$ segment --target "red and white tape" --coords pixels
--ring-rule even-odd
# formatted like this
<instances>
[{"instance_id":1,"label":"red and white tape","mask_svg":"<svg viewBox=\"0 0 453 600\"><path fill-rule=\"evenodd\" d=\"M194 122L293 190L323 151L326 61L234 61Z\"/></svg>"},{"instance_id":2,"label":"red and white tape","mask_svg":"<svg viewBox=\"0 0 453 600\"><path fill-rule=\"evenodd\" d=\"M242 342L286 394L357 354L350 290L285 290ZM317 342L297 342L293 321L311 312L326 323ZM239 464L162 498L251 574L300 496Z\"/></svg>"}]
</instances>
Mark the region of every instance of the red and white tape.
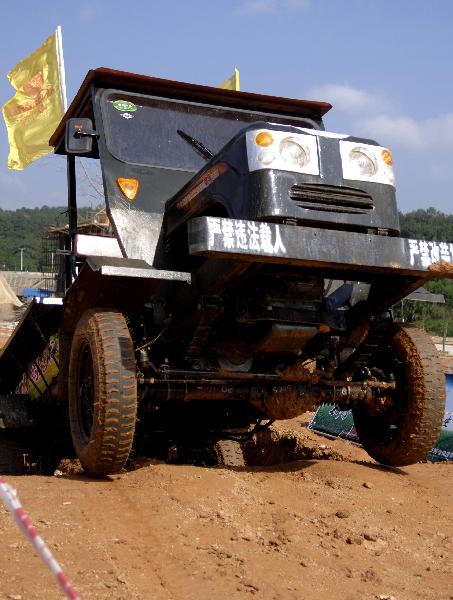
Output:
<instances>
[{"instance_id":1,"label":"red and white tape","mask_svg":"<svg viewBox=\"0 0 453 600\"><path fill-rule=\"evenodd\" d=\"M6 507L10 512L19 528L35 549L39 556L50 570L57 580L59 585L65 596L71 600L80 600L80 596L71 585L59 564L54 558L49 549L24 510L17 497L16 490L9 485L1 475L0 478L0 495Z\"/></svg>"}]
</instances>

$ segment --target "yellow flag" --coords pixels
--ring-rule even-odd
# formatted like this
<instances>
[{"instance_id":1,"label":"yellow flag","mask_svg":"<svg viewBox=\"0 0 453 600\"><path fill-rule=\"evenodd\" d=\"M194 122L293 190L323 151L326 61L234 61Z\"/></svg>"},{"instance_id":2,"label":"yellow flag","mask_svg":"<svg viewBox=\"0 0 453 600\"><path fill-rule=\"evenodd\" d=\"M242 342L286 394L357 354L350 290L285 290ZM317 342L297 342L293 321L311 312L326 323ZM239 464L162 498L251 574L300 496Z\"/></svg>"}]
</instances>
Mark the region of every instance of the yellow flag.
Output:
<instances>
[{"instance_id":1,"label":"yellow flag","mask_svg":"<svg viewBox=\"0 0 453 600\"><path fill-rule=\"evenodd\" d=\"M65 105L64 76L60 38L60 28L53 35L49 36L42 46L29 56L16 65L12 71L7 75L12 86L17 90L15 95L4 105L2 110L7 129L10 148L8 160L8 168L22 170L33 161L43 156L51 151L48 141L59 123L64 113Z\"/></svg>"},{"instance_id":2,"label":"yellow flag","mask_svg":"<svg viewBox=\"0 0 453 600\"><path fill-rule=\"evenodd\" d=\"M240 91L240 80L239 71L236 67L233 75L229 78L224 81L219 87L223 89L228 89L238 91Z\"/></svg>"}]
</instances>

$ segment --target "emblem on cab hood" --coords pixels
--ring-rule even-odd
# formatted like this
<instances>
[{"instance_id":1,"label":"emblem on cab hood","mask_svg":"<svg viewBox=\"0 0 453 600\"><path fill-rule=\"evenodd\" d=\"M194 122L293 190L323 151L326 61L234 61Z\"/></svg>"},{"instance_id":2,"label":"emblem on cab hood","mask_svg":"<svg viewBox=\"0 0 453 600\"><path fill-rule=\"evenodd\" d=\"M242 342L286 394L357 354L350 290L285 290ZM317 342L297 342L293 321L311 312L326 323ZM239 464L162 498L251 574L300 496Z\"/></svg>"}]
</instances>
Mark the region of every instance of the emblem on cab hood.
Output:
<instances>
[{"instance_id":1,"label":"emblem on cab hood","mask_svg":"<svg viewBox=\"0 0 453 600\"><path fill-rule=\"evenodd\" d=\"M117 100L112 103L112 104L115 109L122 112L134 112L137 110L137 106L133 103L126 100Z\"/></svg>"}]
</instances>

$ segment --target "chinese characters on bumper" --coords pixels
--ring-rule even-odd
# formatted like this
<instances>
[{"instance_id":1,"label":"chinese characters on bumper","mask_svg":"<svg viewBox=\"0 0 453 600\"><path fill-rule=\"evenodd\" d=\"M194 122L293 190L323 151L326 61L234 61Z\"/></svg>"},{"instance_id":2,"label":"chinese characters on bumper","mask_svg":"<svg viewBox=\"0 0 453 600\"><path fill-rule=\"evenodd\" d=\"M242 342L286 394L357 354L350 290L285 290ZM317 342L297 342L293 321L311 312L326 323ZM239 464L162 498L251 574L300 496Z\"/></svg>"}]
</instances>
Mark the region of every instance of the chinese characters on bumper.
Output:
<instances>
[{"instance_id":1,"label":"chinese characters on bumper","mask_svg":"<svg viewBox=\"0 0 453 600\"><path fill-rule=\"evenodd\" d=\"M269 254L286 254L286 249L281 237L279 226L278 224L259 223L251 221L247 221L233 220L210 217L208 221L209 231L209 239L208 244L210 249L217 247L220 243L224 249L232 250L234 249Z\"/></svg>"},{"instance_id":2,"label":"chinese characters on bumper","mask_svg":"<svg viewBox=\"0 0 453 600\"><path fill-rule=\"evenodd\" d=\"M409 239L410 263L413 267L417 263L426 268L435 263L440 261L453 262L453 243L439 242L420 240Z\"/></svg>"}]
</instances>

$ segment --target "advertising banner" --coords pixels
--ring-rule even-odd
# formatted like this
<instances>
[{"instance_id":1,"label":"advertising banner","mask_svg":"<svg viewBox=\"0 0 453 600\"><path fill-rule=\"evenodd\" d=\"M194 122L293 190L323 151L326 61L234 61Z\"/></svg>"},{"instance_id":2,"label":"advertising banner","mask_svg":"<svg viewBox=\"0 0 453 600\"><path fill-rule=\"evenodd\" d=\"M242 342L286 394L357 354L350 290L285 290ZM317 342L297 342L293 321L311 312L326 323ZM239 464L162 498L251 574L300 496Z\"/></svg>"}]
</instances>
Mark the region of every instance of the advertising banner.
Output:
<instances>
[{"instance_id":1,"label":"advertising banner","mask_svg":"<svg viewBox=\"0 0 453 600\"><path fill-rule=\"evenodd\" d=\"M333 405L327 404L323 404L318 409L308 427L314 431L329 436L343 438L356 443L360 443L354 425L353 415L351 411L340 411ZM447 393L446 410L442 429L438 440L435 446L426 458L433 462L449 460L453 460L453 374L446 374L446 389Z\"/></svg>"}]
</instances>

